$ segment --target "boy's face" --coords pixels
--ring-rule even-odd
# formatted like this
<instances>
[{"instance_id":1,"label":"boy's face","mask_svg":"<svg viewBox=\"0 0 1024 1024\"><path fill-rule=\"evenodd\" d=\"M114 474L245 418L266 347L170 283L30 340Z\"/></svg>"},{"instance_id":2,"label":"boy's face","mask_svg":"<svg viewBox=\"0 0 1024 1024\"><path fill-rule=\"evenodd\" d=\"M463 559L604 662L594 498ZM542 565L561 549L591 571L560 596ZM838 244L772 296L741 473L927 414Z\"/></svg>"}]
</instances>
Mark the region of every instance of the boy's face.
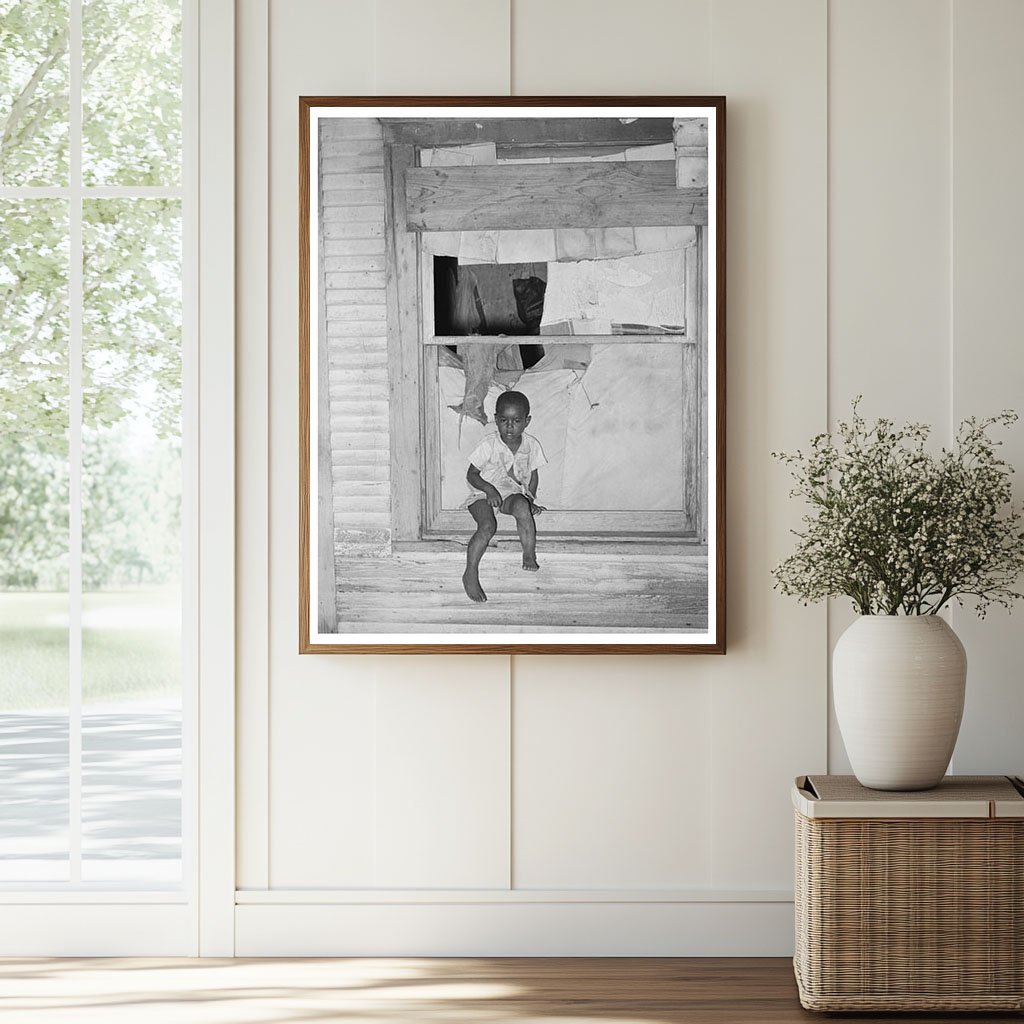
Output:
<instances>
[{"instance_id":1,"label":"boy's face","mask_svg":"<svg viewBox=\"0 0 1024 1024\"><path fill-rule=\"evenodd\" d=\"M506 403L495 409L495 422L502 441L506 443L514 442L520 439L531 418L518 403Z\"/></svg>"}]
</instances>

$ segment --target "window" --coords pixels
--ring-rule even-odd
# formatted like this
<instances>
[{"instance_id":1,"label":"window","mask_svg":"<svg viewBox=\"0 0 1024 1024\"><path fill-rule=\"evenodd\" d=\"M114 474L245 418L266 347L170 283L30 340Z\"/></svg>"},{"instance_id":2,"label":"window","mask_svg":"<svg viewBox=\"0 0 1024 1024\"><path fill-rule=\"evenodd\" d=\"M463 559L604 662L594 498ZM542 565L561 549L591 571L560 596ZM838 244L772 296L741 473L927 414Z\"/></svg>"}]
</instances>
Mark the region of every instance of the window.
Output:
<instances>
[{"instance_id":1,"label":"window","mask_svg":"<svg viewBox=\"0 0 1024 1024\"><path fill-rule=\"evenodd\" d=\"M641 537L698 545L706 542L705 416L706 311L700 298L707 256L706 207L687 211L674 196L633 226L606 222L581 201L571 228L550 197L585 190L588 197L605 194L626 208L641 209L652 200L644 190L645 176L676 186L672 119L650 118L623 131L614 119L594 119L587 132L517 123L515 133L480 120L474 140L457 142L445 123L399 123L385 127L389 191L396 206L387 238L395 261L399 309L417 310L417 320L405 319L400 340L403 366L418 369L418 389L409 384L404 403L419 410L419 423L409 421L409 438L395 437L394 538L405 543L459 538L465 533L465 457L480 440L493 416L493 402L502 389L523 387L544 430L545 466L541 499L546 533L575 539ZM459 189L459 168L487 172L487 195ZM703 118L681 128L707 133ZM619 174L628 161L641 172ZM471 217L467 195L480 204ZM415 461L421 481L407 471ZM532 334L529 344L512 339Z\"/></svg>"},{"instance_id":2,"label":"window","mask_svg":"<svg viewBox=\"0 0 1024 1024\"><path fill-rule=\"evenodd\" d=\"M185 608L194 579L188 512L193 491L192 424L181 410L192 363L184 272L193 247L183 148L183 4L172 0L0 0L0 666L0 884L16 886L176 889L183 885L183 799L188 804L183 738L194 640Z\"/></svg>"}]
</instances>

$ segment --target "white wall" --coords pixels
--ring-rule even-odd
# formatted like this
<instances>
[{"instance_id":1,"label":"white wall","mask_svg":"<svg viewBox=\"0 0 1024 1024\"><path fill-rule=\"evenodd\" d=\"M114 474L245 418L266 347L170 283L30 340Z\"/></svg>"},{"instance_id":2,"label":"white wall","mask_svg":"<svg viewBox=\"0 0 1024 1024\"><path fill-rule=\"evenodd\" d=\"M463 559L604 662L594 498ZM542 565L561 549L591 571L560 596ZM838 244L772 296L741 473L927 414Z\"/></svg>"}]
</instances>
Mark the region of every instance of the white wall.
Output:
<instances>
[{"instance_id":1,"label":"white wall","mask_svg":"<svg viewBox=\"0 0 1024 1024\"><path fill-rule=\"evenodd\" d=\"M945 434L959 416L1019 403L1024 366L1013 299L1024 291L1024 206L1015 182L1024 146L1012 123L1024 86L1012 42L1024 29L1024 7L1012 0L635 0L628 4L582 0L244 0L239 15L239 469L238 902L236 940L238 953L609 954L785 954L792 948L790 783L796 774L843 769L846 760L828 712L828 647L848 620L846 608L804 608L771 592L769 570L787 551L800 514L769 451L798 446L844 413L850 396L863 391L867 413L928 418ZM297 97L302 94L511 94L725 94L728 102L728 654L724 657L297 656ZM1024 643L1013 623L997 613L981 625L955 617L972 662L968 711L954 769L996 773L1024 770L1024 755L1009 712L1024 720L1024 689L1015 673ZM1007 451L1024 466L1024 430L1018 430Z\"/></svg>"}]
</instances>

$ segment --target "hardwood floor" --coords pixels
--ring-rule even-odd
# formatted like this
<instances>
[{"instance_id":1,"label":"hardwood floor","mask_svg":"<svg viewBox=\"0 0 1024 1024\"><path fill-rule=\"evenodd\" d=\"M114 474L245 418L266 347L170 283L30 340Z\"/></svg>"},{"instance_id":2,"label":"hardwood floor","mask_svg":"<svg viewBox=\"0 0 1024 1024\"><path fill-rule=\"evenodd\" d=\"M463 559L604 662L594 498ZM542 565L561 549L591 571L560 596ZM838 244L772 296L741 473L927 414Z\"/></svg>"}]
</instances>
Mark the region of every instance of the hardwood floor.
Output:
<instances>
[{"instance_id":1,"label":"hardwood floor","mask_svg":"<svg viewBox=\"0 0 1024 1024\"><path fill-rule=\"evenodd\" d=\"M5 1024L318 1024L337 1021L352 1024L685 1024L784 1024L829 1019L800 1009L788 958L650 958L452 959L403 958L230 960L220 959L121 958L117 959L0 959L0 1019ZM842 1015L855 1022L906 1021L916 1024L974 1020L997 1024L1021 1024L1021 1014Z\"/></svg>"},{"instance_id":2,"label":"hardwood floor","mask_svg":"<svg viewBox=\"0 0 1024 1024\"><path fill-rule=\"evenodd\" d=\"M541 569L536 574L522 571L519 543L487 551L481 564L480 577L489 601L476 605L466 597L461 580L466 558L463 551L422 552L402 551L384 559L350 558L337 560L339 632L602 632L704 631L707 623L707 556L684 553L652 553L639 544L633 553L621 550L605 553L552 550L541 543L537 548Z\"/></svg>"}]
</instances>

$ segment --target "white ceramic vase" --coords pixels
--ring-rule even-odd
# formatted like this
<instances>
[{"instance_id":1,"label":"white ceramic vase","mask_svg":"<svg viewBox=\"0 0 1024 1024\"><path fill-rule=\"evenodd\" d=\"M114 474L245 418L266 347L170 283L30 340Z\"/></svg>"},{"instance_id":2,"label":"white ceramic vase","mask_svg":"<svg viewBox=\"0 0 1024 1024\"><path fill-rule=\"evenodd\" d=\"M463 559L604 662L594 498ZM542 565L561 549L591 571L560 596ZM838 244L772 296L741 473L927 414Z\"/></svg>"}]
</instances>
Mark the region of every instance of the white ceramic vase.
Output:
<instances>
[{"instance_id":1,"label":"white ceramic vase","mask_svg":"<svg viewBox=\"0 0 1024 1024\"><path fill-rule=\"evenodd\" d=\"M833 654L833 691L836 715L854 773L864 787L882 790L922 790L936 786L947 771L957 737L963 713L967 663L963 645L948 624L938 616L864 616L860 616L839 639Z\"/></svg>"}]
</instances>

